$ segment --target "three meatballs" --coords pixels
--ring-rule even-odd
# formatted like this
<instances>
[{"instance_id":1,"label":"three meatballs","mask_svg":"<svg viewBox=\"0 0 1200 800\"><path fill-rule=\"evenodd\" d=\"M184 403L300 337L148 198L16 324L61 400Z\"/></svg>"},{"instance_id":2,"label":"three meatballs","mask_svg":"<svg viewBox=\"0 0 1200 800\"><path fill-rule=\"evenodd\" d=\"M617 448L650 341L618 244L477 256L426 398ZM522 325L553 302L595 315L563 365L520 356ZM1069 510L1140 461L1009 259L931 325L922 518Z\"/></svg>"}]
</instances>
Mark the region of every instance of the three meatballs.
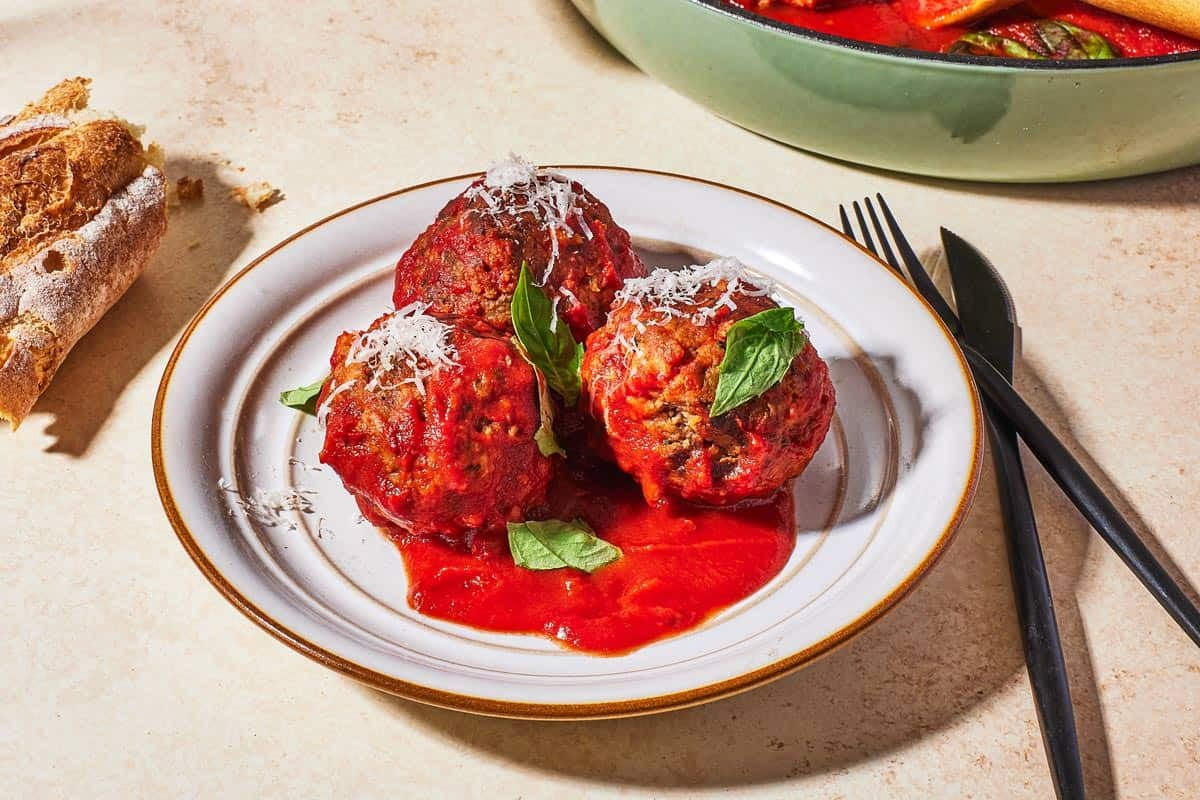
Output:
<instances>
[{"instance_id":1,"label":"three meatballs","mask_svg":"<svg viewBox=\"0 0 1200 800\"><path fill-rule=\"evenodd\" d=\"M396 269L393 299L396 308L417 301L428 303L432 312L480 318L501 331L511 331L510 302L524 261L579 341L602 323L614 297L626 279L645 275L646 269L631 245L629 234L613 220L607 207L579 184L555 172L537 168L515 156L493 168L445 206L431 226L421 234L401 258Z\"/></svg>"},{"instance_id":2,"label":"three meatballs","mask_svg":"<svg viewBox=\"0 0 1200 800\"><path fill-rule=\"evenodd\" d=\"M368 515L408 530L461 538L474 531L503 529L506 522L538 518L547 512L549 487L561 461L539 446L551 403L515 340L509 308L523 263L538 278L557 315L586 346L580 373L600 447L586 444L588 437L568 435L570 446L604 451L638 481L652 504L674 498L716 506L770 495L804 470L826 435L834 412L834 390L824 363L806 340L778 382L723 414L711 415L731 326L777 305L737 261L726 259L683 270L647 273L625 230L615 223L606 207L576 182L515 158L497 165L446 206L397 263L393 299L398 310L378 318L366 331L342 333L335 347L317 415L326 428L321 461L334 469ZM556 402L561 434L578 427L581 412Z\"/></svg>"},{"instance_id":3,"label":"three meatballs","mask_svg":"<svg viewBox=\"0 0 1200 800\"><path fill-rule=\"evenodd\" d=\"M646 279L630 281L619 295L606 323L589 337L581 369L593 415L604 422L608 443L620 467L638 480L649 503L673 497L710 505L726 505L771 494L804 470L824 439L833 417L835 398L827 367L807 340L780 381L760 395L714 418L710 413L716 393L727 333L736 322L777 306L763 287L750 280L737 262L720 259L708 265L674 272L659 270Z\"/></svg>"},{"instance_id":4,"label":"three meatballs","mask_svg":"<svg viewBox=\"0 0 1200 800\"><path fill-rule=\"evenodd\" d=\"M473 530L502 528L506 522L527 519L545 504L552 471L551 459L541 453L534 438L540 424L536 376L509 339L478 320L434 317L419 303L380 317L366 331L342 333L331 356L331 373L322 394L317 417L325 420L325 441L319 460L333 468L371 517L381 517L400 528L459 537Z\"/></svg>"}]
</instances>

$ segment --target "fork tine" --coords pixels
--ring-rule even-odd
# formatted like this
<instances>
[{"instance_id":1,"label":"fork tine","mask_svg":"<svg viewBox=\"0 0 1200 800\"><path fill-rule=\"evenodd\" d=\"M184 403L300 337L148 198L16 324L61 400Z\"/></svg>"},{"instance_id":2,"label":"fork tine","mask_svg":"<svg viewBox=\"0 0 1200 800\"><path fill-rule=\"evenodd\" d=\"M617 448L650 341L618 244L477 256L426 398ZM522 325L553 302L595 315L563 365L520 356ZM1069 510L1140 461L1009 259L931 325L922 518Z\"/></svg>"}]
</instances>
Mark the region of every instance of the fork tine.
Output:
<instances>
[{"instance_id":1,"label":"fork tine","mask_svg":"<svg viewBox=\"0 0 1200 800\"><path fill-rule=\"evenodd\" d=\"M892 249L887 236L884 231L876 211L875 207L870 198L865 198L864 202L884 254L884 259L893 270L902 277L904 277L904 273Z\"/></svg>"},{"instance_id":2,"label":"fork tine","mask_svg":"<svg viewBox=\"0 0 1200 800\"><path fill-rule=\"evenodd\" d=\"M909 272L912 281L922 295L952 332L956 334L961 331L958 319L924 268L897 222L888 205L881 194L877 193L876 196L902 259Z\"/></svg>"},{"instance_id":3,"label":"fork tine","mask_svg":"<svg viewBox=\"0 0 1200 800\"><path fill-rule=\"evenodd\" d=\"M844 205L840 204L838 207L843 233L852 240L856 238L853 229L852 225Z\"/></svg>"},{"instance_id":4,"label":"fork tine","mask_svg":"<svg viewBox=\"0 0 1200 800\"><path fill-rule=\"evenodd\" d=\"M860 205L856 200L852 204L862 235L863 243L869 251L878 257L879 252L872 238Z\"/></svg>"}]
</instances>

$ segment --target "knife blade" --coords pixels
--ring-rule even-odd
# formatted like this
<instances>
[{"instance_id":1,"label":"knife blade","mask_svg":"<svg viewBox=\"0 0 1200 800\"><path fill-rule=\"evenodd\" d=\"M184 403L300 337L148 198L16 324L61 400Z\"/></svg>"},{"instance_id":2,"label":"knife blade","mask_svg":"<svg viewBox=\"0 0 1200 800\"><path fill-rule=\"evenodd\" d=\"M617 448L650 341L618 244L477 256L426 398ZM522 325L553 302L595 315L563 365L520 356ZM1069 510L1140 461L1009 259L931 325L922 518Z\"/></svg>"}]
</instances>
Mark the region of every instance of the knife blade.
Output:
<instances>
[{"instance_id":1,"label":"knife blade","mask_svg":"<svg viewBox=\"0 0 1200 800\"><path fill-rule=\"evenodd\" d=\"M1016 430L990 399L985 398L985 411L995 465L1018 616L1027 666L1056 795L1061 800L1084 797L1085 788L1069 683L1049 583L1032 503L1021 462ZM976 350L1010 383L1013 375L1018 331L1013 301L998 273L986 258L962 238L943 228L941 232L957 304L963 341Z\"/></svg>"},{"instance_id":2,"label":"knife blade","mask_svg":"<svg viewBox=\"0 0 1200 800\"><path fill-rule=\"evenodd\" d=\"M1018 331L1014 304L1007 288L992 264L976 248L943 226L941 236L950 271L964 339L976 349L1011 383L1013 377Z\"/></svg>"}]
</instances>

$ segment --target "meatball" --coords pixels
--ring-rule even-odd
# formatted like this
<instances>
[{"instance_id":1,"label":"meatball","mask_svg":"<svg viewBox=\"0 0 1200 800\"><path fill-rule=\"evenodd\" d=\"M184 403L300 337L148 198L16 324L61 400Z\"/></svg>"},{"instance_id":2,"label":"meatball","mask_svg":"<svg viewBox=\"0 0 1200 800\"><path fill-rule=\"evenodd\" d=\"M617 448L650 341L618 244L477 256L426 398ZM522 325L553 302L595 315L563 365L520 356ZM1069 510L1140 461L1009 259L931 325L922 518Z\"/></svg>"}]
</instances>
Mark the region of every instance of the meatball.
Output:
<instances>
[{"instance_id":1,"label":"meatball","mask_svg":"<svg viewBox=\"0 0 1200 800\"><path fill-rule=\"evenodd\" d=\"M766 392L714 419L710 415L729 328L737 321L778 305L761 289L724 264L692 269L681 276L661 276L658 271L620 296L605 325L589 336L582 371L592 413L603 422L610 446L619 466L638 480L648 502L657 503L671 496L709 505L727 505L769 495L803 471L826 436L834 410L834 390L825 364L807 341L780 382ZM660 277L660 287L645 287Z\"/></svg>"},{"instance_id":2,"label":"meatball","mask_svg":"<svg viewBox=\"0 0 1200 800\"><path fill-rule=\"evenodd\" d=\"M331 374L323 390L317 418L325 423L325 438L320 460L331 467L374 519L380 517L410 531L458 537L471 531L502 529L506 522L524 519L545 504L552 466L533 440L540 423L535 374L509 341L477 320L434 319L419 304L382 316L365 331L342 333L331 356Z\"/></svg>"},{"instance_id":3,"label":"meatball","mask_svg":"<svg viewBox=\"0 0 1200 800\"><path fill-rule=\"evenodd\" d=\"M645 268L630 242L629 234L613 221L608 208L578 183L515 159L496 166L443 208L431 226L420 235L397 263L393 300L397 308L416 301L428 303L434 312L481 318L500 330L511 330L510 304L523 262L527 263L534 281L543 286L579 341L600 325L623 279L645 275Z\"/></svg>"}]
</instances>

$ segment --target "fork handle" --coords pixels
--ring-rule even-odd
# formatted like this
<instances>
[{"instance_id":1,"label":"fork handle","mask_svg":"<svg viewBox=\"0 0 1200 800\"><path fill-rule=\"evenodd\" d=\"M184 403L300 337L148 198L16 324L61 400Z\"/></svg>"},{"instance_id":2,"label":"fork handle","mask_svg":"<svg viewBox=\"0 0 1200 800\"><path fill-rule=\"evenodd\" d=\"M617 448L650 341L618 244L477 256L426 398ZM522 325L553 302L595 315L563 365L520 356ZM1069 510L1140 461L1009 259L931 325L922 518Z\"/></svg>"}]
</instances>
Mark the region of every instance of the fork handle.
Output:
<instances>
[{"instance_id":1,"label":"fork handle","mask_svg":"<svg viewBox=\"0 0 1200 800\"><path fill-rule=\"evenodd\" d=\"M1011 385L978 351L963 343L962 348L978 386L1011 423L1031 451L1097 532L1117 554L1196 645L1200 647L1200 611L1157 559L1084 468Z\"/></svg>"},{"instance_id":2,"label":"fork handle","mask_svg":"<svg viewBox=\"0 0 1200 800\"><path fill-rule=\"evenodd\" d=\"M1085 795L1083 773L1068 679L1047 573L1032 504L1019 453L1017 435L1011 423L996 410L993 403L988 399L985 413L997 477L1012 578L1024 653L1057 800L1081 800Z\"/></svg>"}]
</instances>

